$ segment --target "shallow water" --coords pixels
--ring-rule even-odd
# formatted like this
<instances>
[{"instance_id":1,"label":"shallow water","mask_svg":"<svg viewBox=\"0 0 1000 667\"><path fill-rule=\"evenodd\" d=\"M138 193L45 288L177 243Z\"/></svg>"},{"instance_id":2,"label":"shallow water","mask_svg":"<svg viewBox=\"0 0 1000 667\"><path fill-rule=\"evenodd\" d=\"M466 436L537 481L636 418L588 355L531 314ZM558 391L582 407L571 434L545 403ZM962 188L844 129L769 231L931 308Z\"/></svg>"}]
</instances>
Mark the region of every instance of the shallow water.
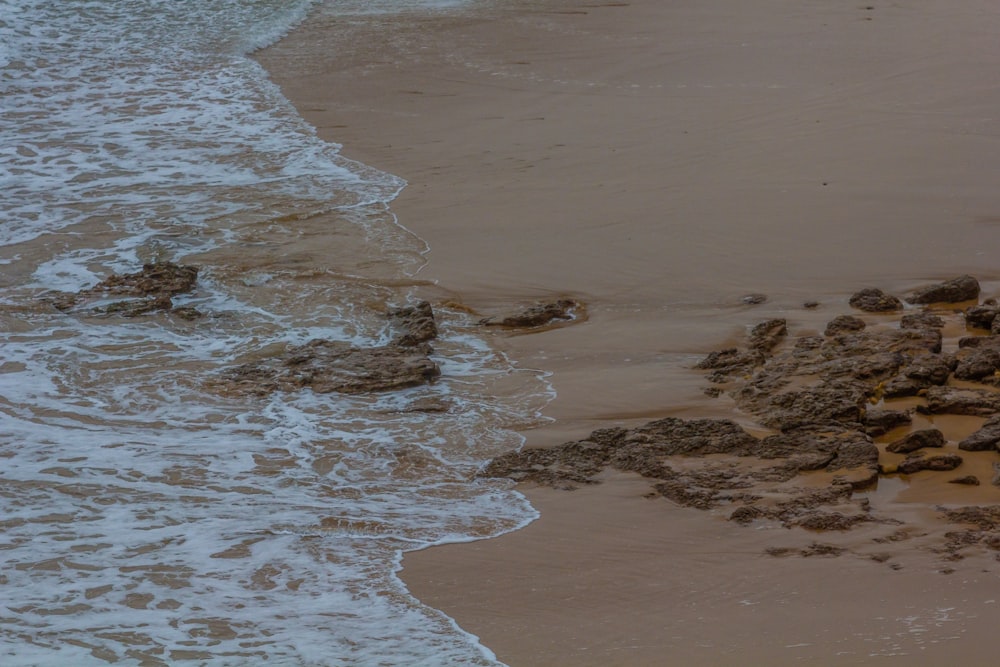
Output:
<instances>
[{"instance_id":1,"label":"shallow water","mask_svg":"<svg viewBox=\"0 0 1000 667\"><path fill-rule=\"evenodd\" d=\"M5 567L0 579L0 655L4 664L166 664L189 658L201 664L494 664L490 653L445 616L413 600L395 576L402 550L493 535L530 522L535 511L505 484L473 480L479 463L522 442L512 429L533 424L551 392L542 374L517 370L477 334L467 312L442 310L435 356L443 378L431 385L375 396L276 394L266 398L227 397L211 387L220 372L263 351L322 337L373 346L389 340L384 311L411 299L427 244L398 224L388 205L405 183L339 155L338 146L322 142L246 54L274 40L307 15L311 1L219 0L201 3L4 0L0 5L0 210L0 336L4 352L0 370L0 525ZM128 319L98 314L90 303L64 314L46 300L160 259L200 266L198 288L173 300L206 314L194 323L163 313Z\"/></svg>"}]
</instances>

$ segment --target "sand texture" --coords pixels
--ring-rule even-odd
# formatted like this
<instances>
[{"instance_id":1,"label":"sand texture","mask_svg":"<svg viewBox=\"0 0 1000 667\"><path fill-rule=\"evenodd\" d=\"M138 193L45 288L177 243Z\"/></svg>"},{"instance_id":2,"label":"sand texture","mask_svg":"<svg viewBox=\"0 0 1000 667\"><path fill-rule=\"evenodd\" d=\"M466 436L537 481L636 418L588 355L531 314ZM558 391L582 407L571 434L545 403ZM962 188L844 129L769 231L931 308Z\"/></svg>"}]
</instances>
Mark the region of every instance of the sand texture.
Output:
<instances>
[{"instance_id":1,"label":"sand texture","mask_svg":"<svg viewBox=\"0 0 1000 667\"><path fill-rule=\"evenodd\" d=\"M780 317L791 340L820 336L838 315L856 316L874 330L898 328L901 314L940 313L946 352L966 333L960 310L1000 294L995 250L1000 246L1000 130L997 125L1000 16L990 2L843 3L766 0L593 2L477 2L464 9L345 17L320 9L312 19L258 58L322 137L341 143L344 155L405 178L409 184L391 210L431 247L422 273L428 302L455 301L496 322L510 305L573 298L584 316L531 333L490 327L492 340L522 367L547 371L558 396L545 411L552 423L524 434L531 448L582 440L597 428L632 428L661 417L731 419L761 437L781 426L742 404L695 366L711 352L746 345L751 326ZM877 522L821 533L768 520L741 525L717 507L686 507L658 494L637 474L608 469L574 492L522 483L542 518L524 530L485 542L441 547L407 555L402 576L417 597L449 614L511 665L941 664L945 661L986 664L1000 584L995 548L979 547L951 560L935 549L943 532L938 505L1000 503L1000 491L988 481L992 452L977 452L979 487L938 483L931 472L887 476L857 496L905 527L902 532ZM969 303L923 306L901 302L886 314L851 307L850 298L865 287L904 297L927 285L965 274L978 277L982 295ZM940 415L919 418L913 429L939 428L952 451L984 418ZM881 455L900 433L876 436Z\"/></svg>"}]
</instances>

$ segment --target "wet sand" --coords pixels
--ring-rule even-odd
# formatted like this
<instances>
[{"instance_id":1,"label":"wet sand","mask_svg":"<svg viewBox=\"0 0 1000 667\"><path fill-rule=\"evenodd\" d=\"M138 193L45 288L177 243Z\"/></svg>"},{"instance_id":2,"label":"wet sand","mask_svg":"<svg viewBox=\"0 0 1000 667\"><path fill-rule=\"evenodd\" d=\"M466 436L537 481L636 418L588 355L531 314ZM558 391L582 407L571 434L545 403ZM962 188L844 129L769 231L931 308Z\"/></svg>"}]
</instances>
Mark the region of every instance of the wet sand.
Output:
<instances>
[{"instance_id":1,"label":"wet sand","mask_svg":"<svg viewBox=\"0 0 1000 667\"><path fill-rule=\"evenodd\" d=\"M971 272L983 283L984 297L1000 294L994 249L1000 242L1000 194L997 190L1000 94L988 77L1000 64L995 42L1000 20L989 3L847 4L770 1L583 3L548 1L478 4L466 10L345 18L320 13L259 58L321 136L342 143L344 155L403 177L410 183L391 207L401 223L428 242L428 297L455 299L485 314L514 302L569 294L587 303L587 322L538 334L495 338L521 367L547 371L558 396L545 411L552 423L525 434L531 447L578 439L599 426L636 424L661 415L740 417L728 403L703 396L704 378L690 369L706 352L733 344L754 321L784 316L793 334L821 330L859 287L876 286L897 294L937 279ZM407 555L402 576L417 597L449 614L511 665L856 664L866 659L936 665L946 658L983 662L991 630L987 621L1000 585L982 562L943 566L926 552L896 554L897 571L859 557L774 559L761 552L776 536L734 526L713 515L646 499L644 484L616 476L600 486L570 493L525 488L543 518L525 530L486 542L442 547ZM791 546L807 545L814 535L781 529ZM750 307L740 300L747 293L767 294L767 303ZM858 546L867 535L853 530L839 539ZM915 515L926 506L909 494Z\"/></svg>"}]
</instances>

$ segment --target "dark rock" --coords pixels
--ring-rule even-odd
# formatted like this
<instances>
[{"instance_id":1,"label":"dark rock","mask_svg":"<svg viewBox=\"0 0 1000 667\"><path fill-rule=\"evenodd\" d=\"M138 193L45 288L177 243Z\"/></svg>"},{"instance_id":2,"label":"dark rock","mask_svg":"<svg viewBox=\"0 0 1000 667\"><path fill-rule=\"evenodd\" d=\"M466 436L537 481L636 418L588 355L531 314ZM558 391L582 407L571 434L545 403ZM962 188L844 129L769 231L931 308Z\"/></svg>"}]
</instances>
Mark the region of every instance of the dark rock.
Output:
<instances>
[{"instance_id":1,"label":"dark rock","mask_svg":"<svg viewBox=\"0 0 1000 667\"><path fill-rule=\"evenodd\" d=\"M908 314L903 316L900 321L900 328L905 329L915 329L928 328L939 329L943 327L945 323L941 317L925 312Z\"/></svg>"},{"instance_id":2,"label":"dark rock","mask_svg":"<svg viewBox=\"0 0 1000 667\"><path fill-rule=\"evenodd\" d=\"M887 452L908 454L923 448L940 448L944 446L946 441L942 432L937 429L926 429L912 432L901 438L889 444L886 448Z\"/></svg>"},{"instance_id":3,"label":"dark rock","mask_svg":"<svg viewBox=\"0 0 1000 667\"><path fill-rule=\"evenodd\" d=\"M1000 336L996 335L990 335L986 336L968 336L960 338L958 343L959 350L984 349L991 349L1000 350Z\"/></svg>"},{"instance_id":4,"label":"dark rock","mask_svg":"<svg viewBox=\"0 0 1000 667\"><path fill-rule=\"evenodd\" d=\"M754 351L763 354L769 354L787 335L787 327L786 320L782 319L773 319L760 323L752 328L749 338L749 346Z\"/></svg>"},{"instance_id":5,"label":"dark rock","mask_svg":"<svg viewBox=\"0 0 1000 667\"><path fill-rule=\"evenodd\" d=\"M185 320L192 321L204 317L204 313L193 307L188 306L174 307L170 310L170 314Z\"/></svg>"},{"instance_id":6,"label":"dark rock","mask_svg":"<svg viewBox=\"0 0 1000 667\"><path fill-rule=\"evenodd\" d=\"M919 355L909 364L901 370L899 375L886 384L883 390L883 395L888 398L907 396L915 396L921 391L931 386L944 384L958 363L951 355Z\"/></svg>"},{"instance_id":7,"label":"dark rock","mask_svg":"<svg viewBox=\"0 0 1000 667\"><path fill-rule=\"evenodd\" d=\"M820 304L816 301L807 301L803 303L803 307L810 310L818 308Z\"/></svg>"},{"instance_id":8,"label":"dark rock","mask_svg":"<svg viewBox=\"0 0 1000 667\"><path fill-rule=\"evenodd\" d=\"M173 307L171 297L166 295L160 295L148 298L127 300L114 302L106 306L97 308L97 312L109 315L119 315L123 317L136 317L158 311L170 311Z\"/></svg>"},{"instance_id":9,"label":"dark rock","mask_svg":"<svg viewBox=\"0 0 1000 667\"><path fill-rule=\"evenodd\" d=\"M969 347L960 350L956 356L958 363L954 373L956 378L967 380L981 380L990 376L995 376L1000 370L1000 350L988 347Z\"/></svg>"},{"instance_id":10,"label":"dark rock","mask_svg":"<svg viewBox=\"0 0 1000 667\"><path fill-rule=\"evenodd\" d=\"M728 519L742 525L748 525L758 519L767 517L766 512L759 508L754 506L742 506L733 511Z\"/></svg>"},{"instance_id":11,"label":"dark rock","mask_svg":"<svg viewBox=\"0 0 1000 667\"><path fill-rule=\"evenodd\" d=\"M171 262L159 262L144 265L141 271L130 274L114 274L86 291L90 293L104 292L108 294L138 296L165 295L173 295L192 291L196 283L199 268L194 266L178 265Z\"/></svg>"},{"instance_id":12,"label":"dark rock","mask_svg":"<svg viewBox=\"0 0 1000 667\"><path fill-rule=\"evenodd\" d=\"M941 302L954 303L977 299L980 292L980 285L974 277L965 275L945 282L919 289L906 299L909 304L925 304Z\"/></svg>"},{"instance_id":13,"label":"dark rock","mask_svg":"<svg viewBox=\"0 0 1000 667\"><path fill-rule=\"evenodd\" d=\"M559 321L567 321L575 318L577 312L581 307L579 303L571 299L560 299L554 302L536 304L521 311L505 315L484 318L478 323L484 326L496 326L512 328L537 328Z\"/></svg>"},{"instance_id":14,"label":"dark rock","mask_svg":"<svg viewBox=\"0 0 1000 667\"><path fill-rule=\"evenodd\" d=\"M1000 317L993 320L990 329L991 335L996 336L1000 336Z\"/></svg>"},{"instance_id":15,"label":"dark rock","mask_svg":"<svg viewBox=\"0 0 1000 667\"><path fill-rule=\"evenodd\" d=\"M859 523L871 521L871 517L865 514L845 515L838 512L831 513L817 512L808 515L799 520L794 524L806 529L818 531L840 530L841 531L850 529Z\"/></svg>"},{"instance_id":16,"label":"dark rock","mask_svg":"<svg viewBox=\"0 0 1000 667\"><path fill-rule=\"evenodd\" d=\"M971 306L964 311L965 319L967 326L989 330L1000 313L1000 305L994 303Z\"/></svg>"},{"instance_id":17,"label":"dark rock","mask_svg":"<svg viewBox=\"0 0 1000 667\"><path fill-rule=\"evenodd\" d=\"M830 384L773 394L755 394L750 401L747 395L742 392L736 395L738 405L756 415L763 425L784 431L810 425L834 422L860 424L864 413L863 409L866 399L866 393L862 388Z\"/></svg>"},{"instance_id":18,"label":"dark rock","mask_svg":"<svg viewBox=\"0 0 1000 667\"><path fill-rule=\"evenodd\" d=\"M867 324L858 317L847 315L839 315L828 323L824 332L824 336L831 336L844 333L864 330Z\"/></svg>"},{"instance_id":19,"label":"dark rock","mask_svg":"<svg viewBox=\"0 0 1000 667\"><path fill-rule=\"evenodd\" d=\"M961 485L972 486L980 486L980 481L976 476L972 475L967 475L949 480L949 483Z\"/></svg>"},{"instance_id":20,"label":"dark rock","mask_svg":"<svg viewBox=\"0 0 1000 667\"><path fill-rule=\"evenodd\" d=\"M401 331L393 340L393 344L406 347L413 347L437 338L438 331L432 307L427 301L422 301L414 305L390 310L387 317Z\"/></svg>"},{"instance_id":21,"label":"dark rock","mask_svg":"<svg viewBox=\"0 0 1000 667\"><path fill-rule=\"evenodd\" d=\"M969 389L950 386L935 386L927 389L925 394L926 404L917 407L918 412L926 414L953 414L991 417L996 413L1000 412L1000 393L995 392L984 389Z\"/></svg>"},{"instance_id":22,"label":"dark rock","mask_svg":"<svg viewBox=\"0 0 1000 667\"><path fill-rule=\"evenodd\" d=\"M901 474L913 474L924 470L935 471L949 471L953 470L961 465L963 460L960 456L953 454L946 454L927 457L919 456L908 458L903 461L897 466L896 471Z\"/></svg>"},{"instance_id":23,"label":"dark rock","mask_svg":"<svg viewBox=\"0 0 1000 667\"><path fill-rule=\"evenodd\" d=\"M995 449L1000 450L1000 415L992 417L983 424L980 429L963 440L959 443L958 448L965 451L986 451Z\"/></svg>"},{"instance_id":24,"label":"dark rock","mask_svg":"<svg viewBox=\"0 0 1000 667\"><path fill-rule=\"evenodd\" d=\"M866 288L852 295L849 301L850 306L863 311L870 312L885 312L898 310L902 308L902 302L896 297L886 294L882 290L875 288Z\"/></svg>"},{"instance_id":25,"label":"dark rock","mask_svg":"<svg viewBox=\"0 0 1000 667\"><path fill-rule=\"evenodd\" d=\"M866 434L872 437L878 437L898 427L912 423L912 417L908 411L898 411L879 408L871 408L866 411L863 422Z\"/></svg>"},{"instance_id":26,"label":"dark rock","mask_svg":"<svg viewBox=\"0 0 1000 667\"><path fill-rule=\"evenodd\" d=\"M220 382L215 383L218 387L235 394L265 395L274 391L291 391L308 388L318 393L334 392L352 394L393 390L427 383L440 375L440 368L428 356L428 348L410 348L390 345L370 348L358 348L342 342L325 340L314 340L304 345L290 348L282 355L239 366L224 373Z\"/></svg>"}]
</instances>

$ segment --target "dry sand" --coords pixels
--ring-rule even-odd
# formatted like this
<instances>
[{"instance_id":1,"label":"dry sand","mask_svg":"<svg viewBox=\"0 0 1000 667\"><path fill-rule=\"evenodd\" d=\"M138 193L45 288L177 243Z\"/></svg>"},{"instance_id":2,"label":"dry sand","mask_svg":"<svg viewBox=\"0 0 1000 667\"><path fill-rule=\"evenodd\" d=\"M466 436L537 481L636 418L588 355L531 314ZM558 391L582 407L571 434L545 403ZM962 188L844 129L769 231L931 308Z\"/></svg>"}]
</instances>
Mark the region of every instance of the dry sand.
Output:
<instances>
[{"instance_id":1,"label":"dry sand","mask_svg":"<svg viewBox=\"0 0 1000 667\"><path fill-rule=\"evenodd\" d=\"M343 144L343 154L405 178L410 183L391 208L431 248L422 278L484 314L512 302L570 294L588 303L587 322L539 334L496 339L522 367L548 370L558 396L545 412L554 423L526 434L530 447L581 438L594 427L636 423L655 416L735 416L726 401L710 401L701 392L705 380L689 369L702 354L737 340L746 325L772 316L786 317L793 333L822 330L856 289L873 285L898 294L933 280L970 272L982 281L986 297L999 294L1000 170L1000 92L991 78L1000 68L1000 14L990 2L857 3L775 0L475 3L468 9L343 18L324 11L259 58L320 135ZM418 598L449 613L511 665L941 664L945 660L985 665L1000 582L989 562L943 565L926 552L896 555L897 570L857 557L776 559L761 554L776 539L801 547L814 538L803 531L764 532L740 528L709 514L644 499L645 484L620 476L576 493L525 488L543 518L523 531L489 541L408 554L402 576ZM747 293L766 293L768 303L749 307L740 300ZM853 532L838 539L859 545L866 535ZM878 491L890 503L894 488Z\"/></svg>"}]
</instances>

